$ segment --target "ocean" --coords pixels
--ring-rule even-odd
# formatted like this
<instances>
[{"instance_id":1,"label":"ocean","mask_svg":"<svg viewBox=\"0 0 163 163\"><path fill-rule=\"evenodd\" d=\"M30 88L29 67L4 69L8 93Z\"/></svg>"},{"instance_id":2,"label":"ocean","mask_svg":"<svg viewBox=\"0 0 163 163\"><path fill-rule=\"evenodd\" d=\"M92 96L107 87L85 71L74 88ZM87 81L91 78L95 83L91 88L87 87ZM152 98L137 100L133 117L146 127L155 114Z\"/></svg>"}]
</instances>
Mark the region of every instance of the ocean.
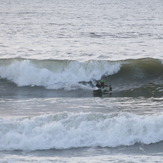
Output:
<instances>
[{"instance_id":1,"label":"ocean","mask_svg":"<svg viewBox=\"0 0 163 163\"><path fill-rule=\"evenodd\" d=\"M1 3L0 8L0 163L102 163L106 162L113 163L162 163L163 157L163 40L163 0L86 0L82 1L78 0L0 0ZM100 80L104 80L107 85L111 85L113 92L105 93L95 91L95 85Z\"/></svg>"}]
</instances>

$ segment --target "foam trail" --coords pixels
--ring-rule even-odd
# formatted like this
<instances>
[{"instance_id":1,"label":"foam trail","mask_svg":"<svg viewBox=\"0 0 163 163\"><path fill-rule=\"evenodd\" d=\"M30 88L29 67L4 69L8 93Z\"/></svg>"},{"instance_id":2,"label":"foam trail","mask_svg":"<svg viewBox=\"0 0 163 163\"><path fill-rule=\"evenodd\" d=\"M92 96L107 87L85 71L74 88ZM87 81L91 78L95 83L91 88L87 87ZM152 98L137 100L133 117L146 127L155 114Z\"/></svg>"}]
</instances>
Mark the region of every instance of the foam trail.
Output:
<instances>
[{"instance_id":1,"label":"foam trail","mask_svg":"<svg viewBox=\"0 0 163 163\"><path fill-rule=\"evenodd\" d=\"M19 86L43 86L47 88L60 89L64 88L65 89L73 89L80 88L80 85L83 89L83 85L79 84L81 82L88 82L92 80L90 79L94 79L98 80L104 75L110 75L115 73L119 71L120 69L120 63L113 63L105 61L90 61L86 62L70 61L50 61L47 63L43 61L20 60L15 60L10 63L11 64L4 65L0 65L0 77L4 79L4 78L13 82Z\"/></svg>"},{"instance_id":2,"label":"foam trail","mask_svg":"<svg viewBox=\"0 0 163 163\"><path fill-rule=\"evenodd\" d=\"M145 116L137 115L126 113L115 114L115 113L108 114L96 113L69 113L65 112L52 115L44 115L36 117L30 118L10 120L2 119L0 121L0 150L35 150L58 149L66 149L84 147L117 147L122 145L127 146L133 145L137 143L149 144L159 142L163 140L163 115L151 115Z\"/></svg>"}]
</instances>

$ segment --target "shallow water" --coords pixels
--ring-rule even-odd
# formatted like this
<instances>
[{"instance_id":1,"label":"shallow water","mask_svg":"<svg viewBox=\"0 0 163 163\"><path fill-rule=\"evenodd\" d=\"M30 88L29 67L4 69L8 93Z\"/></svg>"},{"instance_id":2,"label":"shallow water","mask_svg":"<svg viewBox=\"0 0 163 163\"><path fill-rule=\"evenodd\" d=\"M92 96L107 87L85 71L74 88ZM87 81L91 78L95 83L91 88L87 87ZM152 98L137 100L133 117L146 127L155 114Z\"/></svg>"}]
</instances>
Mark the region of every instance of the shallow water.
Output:
<instances>
[{"instance_id":1,"label":"shallow water","mask_svg":"<svg viewBox=\"0 0 163 163\"><path fill-rule=\"evenodd\" d=\"M118 161L131 162L129 161L138 162L143 161L148 162L152 160L155 162L161 162L162 156L162 134L163 130L162 125L163 118L162 114L163 102L162 98L131 98L98 98L100 97L90 98L37 98L15 99L1 99L1 114L0 118L1 126L1 150L0 154L3 161L20 162L32 162L81 162L79 161L87 162L88 160L92 162L102 162L109 161L113 162Z\"/></svg>"}]
</instances>

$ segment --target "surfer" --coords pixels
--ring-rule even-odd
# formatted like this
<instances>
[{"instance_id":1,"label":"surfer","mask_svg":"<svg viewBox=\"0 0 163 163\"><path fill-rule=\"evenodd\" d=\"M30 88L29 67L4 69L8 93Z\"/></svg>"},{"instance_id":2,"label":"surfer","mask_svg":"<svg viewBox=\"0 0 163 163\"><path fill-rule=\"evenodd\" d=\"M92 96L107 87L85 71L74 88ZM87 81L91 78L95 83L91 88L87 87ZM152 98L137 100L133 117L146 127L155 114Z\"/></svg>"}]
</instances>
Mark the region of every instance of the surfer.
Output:
<instances>
[{"instance_id":1,"label":"surfer","mask_svg":"<svg viewBox=\"0 0 163 163\"><path fill-rule=\"evenodd\" d=\"M103 80L99 81L98 81L96 85L96 87L93 91L94 96L102 97L103 94L109 94L111 97L112 93L112 88L111 84L109 85L105 84L105 81Z\"/></svg>"},{"instance_id":2,"label":"surfer","mask_svg":"<svg viewBox=\"0 0 163 163\"><path fill-rule=\"evenodd\" d=\"M104 88L109 86L105 84L104 80L102 80L96 84L96 87L100 88Z\"/></svg>"}]
</instances>

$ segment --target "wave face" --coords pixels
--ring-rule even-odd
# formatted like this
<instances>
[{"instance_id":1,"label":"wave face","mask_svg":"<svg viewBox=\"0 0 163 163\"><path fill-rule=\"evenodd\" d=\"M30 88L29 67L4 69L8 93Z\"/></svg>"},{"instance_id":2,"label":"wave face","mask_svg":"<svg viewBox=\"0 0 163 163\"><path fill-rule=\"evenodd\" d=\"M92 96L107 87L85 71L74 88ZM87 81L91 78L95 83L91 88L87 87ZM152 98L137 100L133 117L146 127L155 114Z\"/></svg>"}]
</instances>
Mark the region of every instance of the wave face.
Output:
<instances>
[{"instance_id":1,"label":"wave face","mask_svg":"<svg viewBox=\"0 0 163 163\"><path fill-rule=\"evenodd\" d=\"M0 150L27 150L31 151L36 150L61 149L65 149L85 147L110 147L129 146L133 145L137 143L147 144L156 143L163 141L163 125L162 127L163 119L163 115L138 115L127 113L112 113L108 114L96 113L71 113L63 112L58 114L38 116L31 118L24 118L12 120L2 119L0 121Z\"/></svg>"},{"instance_id":2,"label":"wave face","mask_svg":"<svg viewBox=\"0 0 163 163\"><path fill-rule=\"evenodd\" d=\"M106 79L107 80L111 82L115 86L115 90L117 87L117 91L122 93L122 96L130 96L133 94L136 96L159 96L157 97L163 96L163 64L161 60L154 59L150 58L146 58L142 59L132 60L127 60L123 62L121 62L121 68L119 72L110 76L105 77Z\"/></svg>"},{"instance_id":3,"label":"wave face","mask_svg":"<svg viewBox=\"0 0 163 163\"><path fill-rule=\"evenodd\" d=\"M7 81L11 81L20 87L25 86L42 86L48 89L59 89L72 90L81 89L92 90L96 82L101 79L105 80L107 84L112 84L115 94L120 91L122 95L128 96L133 93L138 95L147 94L152 93L158 96L161 96L163 91L163 65L161 60L154 59L150 58L146 58L142 59L117 61L94 60L82 62L78 61L68 60L36 60L14 59L0 59L0 76L1 80L7 79Z\"/></svg>"}]
</instances>

